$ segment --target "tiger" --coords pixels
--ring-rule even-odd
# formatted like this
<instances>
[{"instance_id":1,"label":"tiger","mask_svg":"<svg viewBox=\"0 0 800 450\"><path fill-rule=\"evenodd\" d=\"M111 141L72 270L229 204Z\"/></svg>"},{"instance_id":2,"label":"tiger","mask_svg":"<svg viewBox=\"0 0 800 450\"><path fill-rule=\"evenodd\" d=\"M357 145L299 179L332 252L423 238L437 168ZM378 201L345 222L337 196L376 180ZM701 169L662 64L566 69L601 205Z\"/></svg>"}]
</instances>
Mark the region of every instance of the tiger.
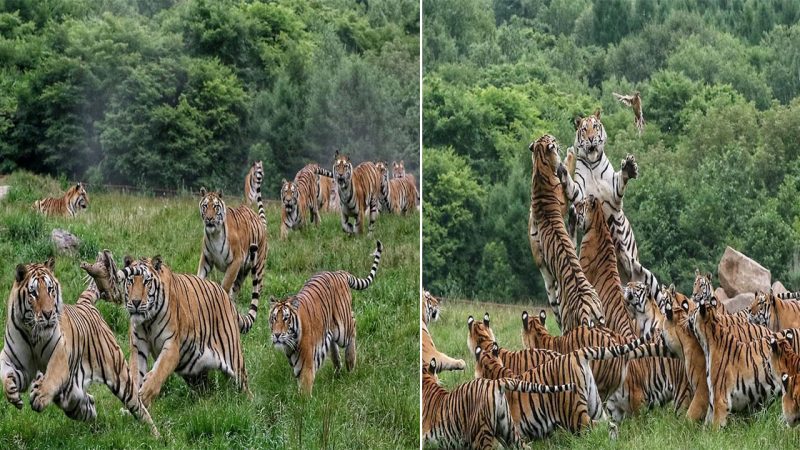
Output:
<instances>
[{"instance_id":1,"label":"tiger","mask_svg":"<svg viewBox=\"0 0 800 450\"><path fill-rule=\"evenodd\" d=\"M440 370L464 370L466 366L465 361L461 359L454 359L437 350L428 328L429 322L438 320L440 316L439 300L426 290L423 292L422 313L421 335L422 361L423 365L428 364L434 358L438 361Z\"/></svg>"},{"instance_id":2,"label":"tiger","mask_svg":"<svg viewBox=\"0 0 800 450\"><path fill-rule=\"evenodd\" d=\"M333 178L326 176L319 176L318 179L319 183L317 197L319 211L339 211L339 201ZM314 164L311 166L319 166Z\"/></svg>"},{"instance_id":3,"label":"tiger","mask_svg":"<svg viewBox=\"0 0 800 450\"><path fill-rule=\"evenodd\" d=\"M221 285L234 302L247 275L252 273L253 296L260 294L268 250L267 225L262 202L258 201L258 215L246 205L228 209L222 198L222 192L206 191L204 187L200 189L201 198L199 205L200 214L205 226L202 249L198 267L197 276L203 279L207 278L213 267L225 273ZM254 245L257 249L256 254L249 251Z\"/></svg>"},{"instance_id":4,"label":"tiger","mask_svg":"<svg viewBox=\"0 0 800 450\"><path fill-rule=\"evenodd\" d=\"M51 258L42 264L16 265L15 279L8 301L4 344L0 357L0 372L6 399L20 410L23 405L20 395L32 384L30 403L33 411L40 412L53 402L71 419L85 421L94 420L97 414L94 397L85 390L91 382L103 382L134 417L148 425L153 436L159 435L146 406L143 404L123 353L113 333L95 306L100 293L92 280L74 305L63 303L60 281L54 275L55 260Z\"/></svg>"},{"instance_id":5,"label":"tiger","mask_svg":"<svg viewBox=\"0 0 800 450\"><path fill-rule=\"evenodd\" d=\"M629 315L633 317L633 321L640 336L654 336L663 327L663 314L658 304L656 299L651 296L651 292L648 286L642 282L630 281L623 289L623 297L625 301L625 308Z\"/></svg>"},{"instance_id":6,"label":"tiger","mask_svg":"<svg viewBox=\"0 0 800 450\"><path fill-rule=\"evenodd\" d=\"M800 380L797 379L797 375L800 371L800 358L795 347L797 344L796 333L786 333L783 339L776 340L774 337L770 340L771 351L771 361L774 371L781 373L781 380L783 389L782 402L782 413L784 422L790 427L795 427L800 421Z\"/></svg>"},{"instance_id":7,"label":"tiger","mask_svg":"<svg viewBox=\"0 0 800 450\"><path fill-rule=\"evenodd\" d=\"M356 330L350 289L364 290L372 285L379 266L383 245L377 241L372 267L366 279L358 278L345 271L327 272L317 273L308 280L299 292L278 301L274 297L270 297L270 323L273 347L285 353L298 381L300 392L311 397L315 376L329 352L336 372L341 369L339 347L344 347L346 367L349 373L354 369L356 362Z\"/></svg>"},{"instance_id":8,"label":"tiger","mask_svg":"<svg viewBox=\"0 0 800 450\"><path fill-rule=\"evenodd\" d=\"M288 231L303 228L309 221L318 226L321 220L319 212L319 178L332 178L332 173L314 164L310 164L299 170L293 181L282 180L281 199L283 205L281 217L281 229L280 233L281 239L287 239Z\"/></svg>"},{"instance_id":9,"label":"tiger","mask_svg":"<svg viewBox=\"0 0 800 450\"><path fill-rule=\"evenodd\" d=\"M218 369L233 379L240 390L251 398L240 336L251 329L257 316L260 294L254 290L248 313L239 313L233 300L220 284L193 275L173 272L159 256L135 260L126 255L123 267L116 276L122 281L124 305L130 316L131 370L133 381L139 389L143 402L147 407L156 398L169 375L176 371L192 388L205 388L210 370ZM149 355L155 362L149 372L147 365ZM251 257L259 251L254 244L249 250Z\"/></svg>"},{"instance_id":10,"label":"tiger","mask_svg":"<svg viewBox=\"0 0 800 450\"><path fill-rule=\"evenodd\" d=\"M497 380L477 379L460 385L449 391L439 385L436 373L442 369L434 358L427 364L422 366L422 439L425 444L433 444L440 448L494 449L497 443L512 447L520 447L519 431L512 421L507 397L511 392L534 393L552 393L568 391L574 388L572 384L551 386L523 381L513 378L505 378Z\"/></svg>"},{"instance_id":11,"label":"tiger","mask_svg":"<svg viewBox=\"0 0 800 450\"><path fill-rule=\"evenodd\" d=\"M244 195L246 204L257 204L261 203L261 188L264 174L262 161L260 160L254 162L246 175L244 185Z\"/></svg>"},{"instance_id":12,"label":"tiger","mask_svg":"<svg viewBox=\"0 0 800 450\"><path fill-rule=\"evenodd\" d=\"M505 367L495 350L491 351L477 346L478 359L476 366L476 376L492 379L517 377L525 381L546 384L553 384L571 382L574 386L571 392L554 396L546 399L536 395L507 394L513 422L519 425L521 434L530 439L543 438L552 433L556 427L562 427L572 432L578 432L591 428L596 420L604 418L602 404L589 363L593 361L618 357L633 349L628 345L609 348L597 347L586 347L548 360L522 373L516 373Z\"/></svg>"},{"instance_id":13,"label":"tiger","mask_svg":"<svg viewBox=\"0 0 800 450\"><path fill-rule=\"evenodd\" d=\"M529 317L527 311L523 311L522 316L523 329L522 338L524 347L531 349L546 349L565 354L583 347L610 347L619 343L611 335L596 328L578 327L560 336L551 336L546 327L546 312L542 309L537 317ZM625 377L627 364L624 358L616 358L610 360L594 361L590 364L598 389L601 399L605 400L618 389Z\"/></svg>"},{"instance_id":14,"label":"tiger","mask_svg":"<svg viewBox=\"0 0 800 450\"><path fill-rule=\"evenodd\" d=\"M792 300L783 300L770 289L768 292L756 291L754 299L749 308L749 315L752 322L766 327L775 332L788 328L795 328L800 327L800 302Z\"/></svg>"},{"instance_id":15,"label":"tiger","mask_svg":"<svg viewBox=\"0 0 800 450\"><path fill-rule=\"evenodd\" d=\"M556 299L549 299L559 325L563 333L582 325L591 326L605 323L601 302L596 292L581 269L574 245L564 225L563 216L565 205L559 180L555 173L556 167L561 165L557 141L551 135L544 135L530 146L530 150L534 153L533 164L531 211L533 226L538 232L536 245L541 252L541 260L556 280Z\"/></svg>"},{"instance_id":16,"label":"tiger","mask_svg":"<svg viewBox=\"0 0 800 450\"><path fill-rule=\"evenodd\" d=\"M379 162L375 164L381 178L380 189L380 201L382 209L386 210L394 214L405 215L416 209L417 203L417 190L408 177L400 178L390 178L386 164L383 162Z\"/></svg>"},{"instance_id":17,"label":"tiger","mask_svg":"<svg viewBox=\"0 0 800 450\"><path fill-rule=\"evenodd\" d=\"M87 192L83 183L79 182L68 189L66 193L61 197L55 198L50 197L35 201L33 207L36 211L47 216L64 216L75 217L80 210L87 209L89 204L89 200Z\"/></svg>"},{"instance_id":18,"label":"tiger","mask_svg":"<svg viewBox=\"0 0 800 450\"><path fill-rule=\"evenodd\" d=\"M405 184L407 185L408 195L410 195L413 191L413 198L415 201L414 205L418 210L420 203L420 197L415 178L412 173L406 173L403 160L402 159L399 163L395 161L392 162L392 179L400 179L405 180Z\"/></svg>"},{"instance_id":19,"label":"tiger","mask_svg":"<svg viewBox=\"0 0 800 450\"><path fill-rule=\"evenodd\" d=\"M581 243L579 260L587 279L597 291L602 304L607 327L622 335L626 340L635 338L634 324L626 311L613 241L605 218L600 200L591 194L582 201L575 205L576 216L578 225L585 233Z\"/></svg>"},{"instance_id":20,"label":"tiger","mask_svg":"<svg viewBox=\"0 0 800 450\"><path fill-rule=\"evenodd\" d=\"M684 367L692 392L692 397L687 412L687 417L693 421L704 420L708 409L709 401L708 384L706 380L706 365L704 352L688 323L689 317L697 306L692 299L676 291L675 286L671 284L668 288L664 288L664 297L666 298L664 319L662 325L661 334L665 343L684 363Z\"/></svg>"},{"instance_id":21,"label":"tiger","mask_svg":"<svg viewBox=\"0 0 800 450\"><path fill-rule=\"evenodd\" d=\"M80 268L86 272L88 277L95 283L100 299L121 305L124 302L123 297L121 283L118 283L116 277L118 270L112 254L109 250L105 250L98 252L95 263L91 264L84 262L80 263Z\"/></svg>"},{"instance_id":22,"label":"tiger","mask_svg":"<svg viewBox=\"0 0 800 450\"><path fill-rule=\"evenodd\" d=\"M709 390L709 409L706 416L706 422L717 429L726 426L728 414L733 411L751 410L761 405L767 404L781 392L780 376L775 374L771 367L769 343L762 339L748 341L742 340L726 326L720 324L719 317L729 317L716 311L717 299L713 296L710 301L702 298L689 319L689 323L703 349L706 361L707 382Z\"/></svg>"},{"instance_id":23,"label":"tiger","mask_svg":"<svg viewBox=\"0 0 800 450\"><path fill-rule=\"evenodd\" d=\"M340 154L338 149L335 153L335 161L333 167L334 178L337 183L337 194L340 200L341 222L342 229L348 234L364 233L366 225L369 233L373 232L376 219L380 208L381 188L381 179L376 165L371 162L363 162L354 168L348 155ZM355 218L355 223L351 224L348 219Z\"/></svg>"},{"instance_id":24,"label":"tiger","mask_svg":"<svg viewBox=\"0 0 800 450\"><path fill-rule=\"evenodd\" d=\"M399 179L403 178L407 175L412 177L414 176L410 174L406 174L404 166L404 161L400 159L400 162L394 161L392 163L392 178Z\"/></svg>"}]
</instances>

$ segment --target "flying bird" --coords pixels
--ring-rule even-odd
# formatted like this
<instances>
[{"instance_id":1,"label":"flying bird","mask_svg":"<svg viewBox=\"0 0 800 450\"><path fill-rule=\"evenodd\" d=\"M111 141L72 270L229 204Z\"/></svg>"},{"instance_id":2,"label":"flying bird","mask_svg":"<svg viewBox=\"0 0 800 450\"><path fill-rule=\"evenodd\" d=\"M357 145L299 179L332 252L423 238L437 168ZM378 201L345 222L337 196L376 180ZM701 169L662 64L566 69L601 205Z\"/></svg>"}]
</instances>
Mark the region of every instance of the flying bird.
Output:
<instances>
[{"instance_id":1,"label":"flying bird","mask_svg":"<svg viewBox=\"0 0 800 450\"><path fill-rule=\"evenodd\" d=\"M642 104L640 94L637 90L631 95L622 95L615 93L613 93L616 99L625 105L633 109L635 117L634 123L640 136L643 130L645 122L642 111Z\"/></svg>"}]
</instances>

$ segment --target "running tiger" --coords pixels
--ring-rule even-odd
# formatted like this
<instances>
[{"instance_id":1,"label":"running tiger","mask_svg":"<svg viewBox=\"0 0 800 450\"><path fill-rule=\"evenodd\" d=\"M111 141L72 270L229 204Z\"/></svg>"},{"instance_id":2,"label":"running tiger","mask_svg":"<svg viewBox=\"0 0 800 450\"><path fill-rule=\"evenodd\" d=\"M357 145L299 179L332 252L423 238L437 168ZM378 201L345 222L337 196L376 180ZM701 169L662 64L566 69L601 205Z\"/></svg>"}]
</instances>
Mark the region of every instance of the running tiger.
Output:
<instances>
[{"instance_id":1,"label":"running tiger","mask_svg":"<svg viewBox=\"0 0 800 450\"><path fill-rule=\"evenodd\" d=\"M268 250L266 222L263 205L259 197L258 206L259 214L257 215L246 205L228 209L222 198L222 193L206 192L205 188L201 188L200 193L202 198L199 204L200 215L205 225L202 250L197 273L198 278L206 278L214 267L224 273L222 287L235 303L239 289L247 276L252 273L254 295L260 294ZM258 248L255 254L249 250L254 246Z\"/></svg>"},{"instance_id":2,"label":"running tiger","mask_svg":"<svg viewBox=\"0 0 800 450\"><path fill-rule=\"evenodd\" d=\"M43 264L18 265L8 302L4 346L0 355L0 370L6 399L20 410L23 405L20 395L33 383L30 399L32 409L39 412L54 402L71 419L86 421L96 419L95 397L85 391L91 382L103 382L135 418L148 424L154 436L159 434L146 407L142 403L123 353L110 329L94 305L100 294L92 280L74 305L63 303L60 283L53 273L55 262L52 258Z\"/></svg>"},{"instance_id":3,"label":"running tiger","mask_svg":"<svg viewBox=\"0 0 800 450\"><path fill-rule=\"evenodd\" d=\"M549 135L545 135L529 146L533 156L533 170L530 209L534 228L539 231L536 237L531 236L531 246L539 249L543 263L555 278L557 295L549 300L559 326L564 333L581 325L592 326L605 323L602 306L596 291L589 282L580 266L575 247L564 225L563 214L565 206L560 182L556 173L556 167L562 167L555 138ZM554 284L545 277L545 285Z\"/></svg>"},{"instance_id":4,"label":"running tiger","mask_svg":"<svg viewBox=\"0 0 800 450\"><path fill-rule=\"evenodd\" d=\"M246 204L261 204L261 188L264 174L262 161L259 160L253 163L253 164L246 175L244 187L245 199Z\"/></svg>"},{"instance_id":5,"label":"running tiger","mask_svg":"<svg viewBox=\"0 0 800 450\"><path fill-rule=\"evenodd\" d=\"M89 200L84 184L79 182L68 190L62 197L54 198L51 197L36 201L33 206L35 210L47 216L65 216L74 217L80 210L88 208Z\"/></svg>"},{"instance_id":6,"label":"running tiger","mask_svg":"<svg viewBox=\"0 0 800 450\"><path fill-rule=\"evenodd\" d=\"M380 175L375 164L371 162L364 162L353 168L348 155L340 154L337 149L335 156L335 161L333 166L341 210L341 224L344 231L349 234L364 233L368 219L367 231L371 234L374 229L374 224L380 208L381 182ZM349 222L350 218L356 219L354 225Z\"/></svg>"},{"instance_id":7,"label":"running tiger","mask_svg":"<svg viewBox=\"0 0 800 450\"><path fill-rule=\"evenodd\" d=\"M256 318L259 304L259 293L254 289L249 311L245 316L238 312L233 301L219 284L188 274L175 273L157 256L150 259L133 260L126 256L124 268L117 273L123 284L124 305L130 315L131 367L132 377L142 397L142 401L147 407L156 398L169 375L176 371L192 387L201 387L207 382L209 371L218 369L234 380L240 390L250 395L240 335L249 332ZM153 369L147 372L148 356L154 357ZM257 253L257 247L250 246L251 255Z\"/></svg>"},{"instance_id":8,"label":"running tiger","mask_svg":"<svg viewBox=\"0 0 800 450\"><path fill-rule=\"evenodd\" d=\"M300 229L310 222L318 226L321 221L319 211L319 186L321 177L332 178L332 173L319 167L315 164L311 164L302 168L296 175L293 181L282 180L281 199L283 204L280 239L286 239L289 230Z\"/></svg>"},{"instance_id":9,"label":"running tiger","mask_svg":"<svg viewBox=\"0 0 800 450\"><path fill-rule=\"evenodd\" d=\"M341 368L339 347L344 347L346 367L348 371L353 371L356 363L356 326L352 305L352 298L350 289L365 290L373 283L381 259L382 243L378 240L372 267L366 279L357 278L346 271L326 272L317 273L308 280L298 293L277 301L270 297L270 323L273 346L286 354L302 393L311 395L315 376L329 352L337 373Z\"/></svg>"}]
</instances>

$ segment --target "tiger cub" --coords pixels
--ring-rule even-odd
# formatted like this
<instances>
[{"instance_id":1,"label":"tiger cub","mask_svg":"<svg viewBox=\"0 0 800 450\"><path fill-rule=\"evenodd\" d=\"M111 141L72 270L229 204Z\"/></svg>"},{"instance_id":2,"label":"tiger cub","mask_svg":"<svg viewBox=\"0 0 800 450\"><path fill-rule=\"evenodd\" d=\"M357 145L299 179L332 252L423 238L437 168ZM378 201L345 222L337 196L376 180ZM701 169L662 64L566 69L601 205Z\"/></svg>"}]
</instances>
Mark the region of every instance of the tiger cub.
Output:
<instances>
[{"instance_id":1,"label":"tiger cub","mask_svg":"<svg viewBox=\"0 0 800 450\"><path fill-rule=\"evenodd\" d=\"M382 252L382 243L378 241L371 270L365 279L357 278L346 271L326 272L317 273L308 280L298 293L277 301L271 297L270 320L273 346L286 354L302 393L311 395L316 373L325 361L329 351L335 368L338 372L341 367L338 347L345 347L345 359L347 370L352 372L356 362L356 326L352 305L351 289L360 290L367 289L372 283L376 275Z\"/></svg>"},{"instance_id":2,"label":"tiger cub","mask_svg":"<svg viewBox=\"0 0 800 450\"><path fill-rule=\"evenodd\" d=\"M503 445L516 447L520 445L519 432L512 420L506 395L512 392L533 393L552 393L572 390L573 384L550 386L522 381L512 378L502 378L497 380L477 379L460 385L449 391L438 384L437 372L442 370L434 358L427 364L422 366L422 438L424 443L436 445L441 448L493 449L498 442Z\"/></svg>"},{"instance_id":3,"label":"tiger cub","mask_svg":"<svg viewBox=\"0 0 800 450\"><path fill-rule=\"evenodd\" d=\"M315 164L310 164L301 169L296 175L293 181L283 180L281 191L282 210L281 233L281 239L286 239L289 230L294 230L304 227L309 221L318 226L320 222L319 205L319 181L321 177L332 178L332 173L319 167Z\"/></svg>"},{"instance_id":4,"label":"tiger cub","mask_svg":"<svg viewBox=\"0 0 800 450\"><path fill-rule=\"evenodd\" d=\"M142 401L147 407L158 396L165 381L175 371L192 387L200 387L206 383L209 371L218 369L234 380L239 388L250 395L240 336L250 330L257 316L259 301L258 293L254 292L248 313L244 315L238 312L233 301L219 284L188 274L175 273L158 257L134 261L129 257L125 258L124 268L117 275L123 284L124 305L130 316L131 366L132 377L142 397ZM148 356L154 357L153 368L147 371ZM249 252L257 253L254 245Z\"/></svg>"},{"instance_id":5,"label":"tiger cub","mask_svg":"<svg viewBox=\"0 0 800 450\"><path fill-rule=\"evenodd\" d=\"M250 204L257 204L261 202L261 188L264 174L262 161L259 160L254 162L246 175L244 185L245 203Z\"/></svg>"},{"instance_id":6,"label":"tiger cub","mask_svg":"<svg viewBox=\"0 0 800 450\"><path fill-rule=\"evenodd\" d=\"M50 197L40 200L34 201L33 209L47 216L65 216L74 217L80 210L88 208L89 201L85 186L80 182L70 188L62 197L54 198Z\"/></svg>"},{"instance_id":7,"label":"tiger cub","mask_svg":"<svg viewBox=\"0 0 800 450\"><path fill-rule=\"evenodd\" d=\"M253 296L259 295L261 289L268 250L266 223L263 205L259 200L258 207L259 211L258 215L245 204L234 208L227 208L220 192L207 191L202 187L200 193L202 198L199 204L200 215L205 225L203 243L197 274L199 278L206 278L214 267L225 273L221 285L234 302L241 286L247 276L252 272ZM258 247L256 253L249 252L252 246Z\"/></svg>"},{"instance_id":8,"label":"tiger cub","mask_svg":"<svg viewBox=\"0 0 800 450\"><path fill-rule=\"evenodd\" d=\"M152 433L158 437L158 432L146 407L142 402L123 353L113 334L94 304L99 297L99 292L92 281L74 305L63 303L60 283L53 273L55 262L52 258L43 264L18 265L8 302L4 346L0 355L0 375L7 400L21 410L23 404L20 396L33 382L30 400L32 409L39 412L54 402L71 419L87 421L96 418L95 399L85 390L91 382L105 383L115 396L121 400L134 417L148 424Z\"/></svg>"},{"instance_id":9,"label":"tiger cub","mask_svg":"<svg viewBox=\"0 0 800 450\"><path fill-rule=\"evenodd\" d=\"M380 208L381 182L380 175L375 164L371 162L363 162L354 168L348 155L340 154L337 149L333 166L341 210L341 224L344 231L349 234L364 233L366 227L371 235ZM354 225L349 222L350 218L356 219Z\"/></svg>"}]
</instances>

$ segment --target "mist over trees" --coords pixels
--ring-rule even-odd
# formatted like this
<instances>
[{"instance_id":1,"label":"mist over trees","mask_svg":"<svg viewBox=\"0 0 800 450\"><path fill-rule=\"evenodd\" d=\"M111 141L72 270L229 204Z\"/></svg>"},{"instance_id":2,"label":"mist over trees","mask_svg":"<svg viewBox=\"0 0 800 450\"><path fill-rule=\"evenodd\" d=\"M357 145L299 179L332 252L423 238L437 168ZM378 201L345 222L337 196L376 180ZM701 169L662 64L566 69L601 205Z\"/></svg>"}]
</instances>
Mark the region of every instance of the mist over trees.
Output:
<instances>
[{"instance_id":1,"label":"mist over trees","mask_svg":"<svg viewBox=\"0 0 800 450\"><path fill-rule=\"evenodd\" d=\"M336 147L351 155L353 161L404 159L408 170L418 172L419 84L419 5L413 0L332 1L154 0L0 0L0 174L22 169L96 183L127 184L151 188L194 189L202 185L241 192L244 175L253 159L265 162L265 195L276 198L282 177L292 178L297 170L311 160L329 167Z\"/></svg>"},{"instance_id":2,"label":"mist over trees","mask_svg":"<svg viewBox=\"0 0 800 450\"><path fill-rule=\"evenodd\" d=\"M695 268L715 273L726 244L734 247L763 264L790 289L800 289L800 127L796 124L800 111L800 3L786 0L443 0L423 3L424 25L423 162L424 168L423 283L437 294L506 301L546 298L541 276L533 263L527 236L531 165L528 143L547 132L557 137L564 152L574 141L573 117L600 108L609 139L605 149L616 170L627 152L636 155L641 176L629 184L623 206L638 240L641 261L665 283L674 282L682 291L689 291ZM632 112L614 100L611 92L628 93L640 90L647 124L640 138L634 126Z\"/></svg>"}]
</instances>

